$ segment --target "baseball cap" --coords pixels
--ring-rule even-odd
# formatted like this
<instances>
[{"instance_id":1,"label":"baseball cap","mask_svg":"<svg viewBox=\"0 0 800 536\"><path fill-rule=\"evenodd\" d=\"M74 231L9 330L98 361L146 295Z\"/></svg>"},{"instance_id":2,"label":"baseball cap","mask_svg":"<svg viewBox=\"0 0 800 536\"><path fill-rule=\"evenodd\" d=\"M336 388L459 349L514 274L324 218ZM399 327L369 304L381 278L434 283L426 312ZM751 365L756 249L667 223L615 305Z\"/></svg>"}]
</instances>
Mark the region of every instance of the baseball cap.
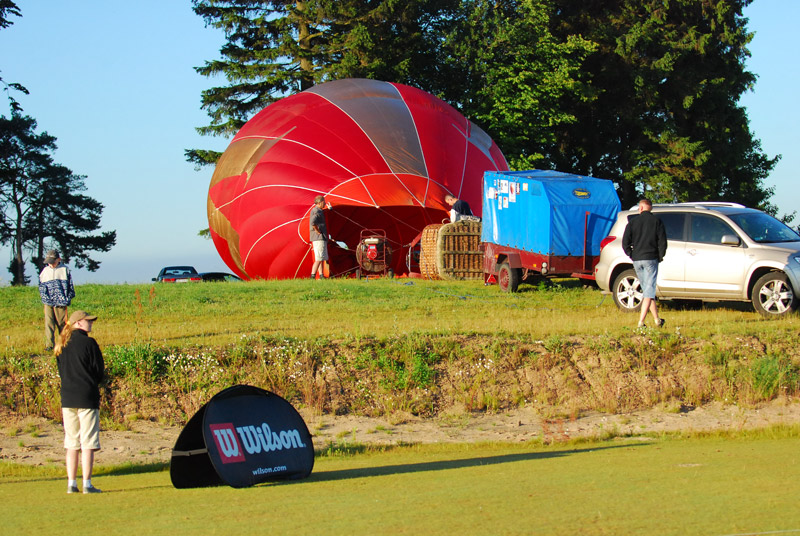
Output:
<instances>
[{"instance_id":1,"label":"baseball cap","mask_svg":"<svg viewBox=\"0 0 800 536\"><path fill-rule=\"evenodd\" d=\"M50 250L46 252L45 256L44 261L46 264L50 264L55 261L55 260L60 258L60 256L57 250Z\"/></svg>"},{"instance_id":2,"label":"baseball cap","mask_svg":"<svg viewBox=\"0 0 800 536\"><path fill-rule=\"evenodd\" d=\"M93 315L81 310L73 312L70 316L68 322L72 325L81 320L84 319L91 321L97 320L97 316Z\"/></svg>"}]
</instances>

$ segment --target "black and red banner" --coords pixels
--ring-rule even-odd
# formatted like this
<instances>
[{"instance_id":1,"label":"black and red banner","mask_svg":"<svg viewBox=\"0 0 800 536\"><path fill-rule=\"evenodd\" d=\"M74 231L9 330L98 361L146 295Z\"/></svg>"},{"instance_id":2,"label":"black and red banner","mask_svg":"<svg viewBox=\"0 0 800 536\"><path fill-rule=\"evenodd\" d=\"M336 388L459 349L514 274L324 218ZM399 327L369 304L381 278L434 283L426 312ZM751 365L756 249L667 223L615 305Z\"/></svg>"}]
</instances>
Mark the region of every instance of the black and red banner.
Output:
<instances>
[{"instance_id":1,"label":"black and red banner","mask_svg":"<svg viewBox=\"0 0 800 536\"><path fill-rule=\"evenodd\" d=\"M297 479L307 477L313 469L314 453L311 436L301 416L289 402L271 392L253 386L237 385L224 390L217 394L190 419L179 436L172 453L170 474L173 485L177 488L205 487L225 484L235 487L246 487L270 480Z\"/></svg>"}]
</instances>

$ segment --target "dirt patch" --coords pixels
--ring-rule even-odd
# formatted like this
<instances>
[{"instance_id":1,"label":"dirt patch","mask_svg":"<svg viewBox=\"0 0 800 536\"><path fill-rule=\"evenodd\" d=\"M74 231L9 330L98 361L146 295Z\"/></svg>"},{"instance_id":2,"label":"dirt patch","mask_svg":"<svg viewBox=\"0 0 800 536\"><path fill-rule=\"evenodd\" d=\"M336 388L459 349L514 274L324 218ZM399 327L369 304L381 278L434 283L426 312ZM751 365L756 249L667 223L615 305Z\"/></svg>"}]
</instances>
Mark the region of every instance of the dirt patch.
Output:
<instances>
[{"instance_id":1,"label":"dirt patch","mask_svg":"<svg viewBox=\"0 0 800 536\"><path fill-rule=\"evenodd\" d=\"M432 419L423 419L408 415L394 415L391 419L365 417L303 414L304 418L314 438L314 448L321 449L331 444L363 444L386 445L414 443L506 441L521 442L541 438L549 442L585 437L607 437L613 435L635 435L656 432L733 430L757 428L780 424L789 425L800 424L800 399L783 399L754 408L744 408L714 403L695 408L685 406L644 410L620 414L588 413L575 418L543 418L535 409L523 408L491 414L452 410ZM61 464L64 456L63 443L63 429L60 423L39 417L21 417L0 406L0 460L31 465ZM147 421L135 421L124 431L105 430L101 434L102 449L97 456L97 464L104 465L130 463L143 464L169 461L172 448L182 427Z\"/></svg>"}]
</instances>

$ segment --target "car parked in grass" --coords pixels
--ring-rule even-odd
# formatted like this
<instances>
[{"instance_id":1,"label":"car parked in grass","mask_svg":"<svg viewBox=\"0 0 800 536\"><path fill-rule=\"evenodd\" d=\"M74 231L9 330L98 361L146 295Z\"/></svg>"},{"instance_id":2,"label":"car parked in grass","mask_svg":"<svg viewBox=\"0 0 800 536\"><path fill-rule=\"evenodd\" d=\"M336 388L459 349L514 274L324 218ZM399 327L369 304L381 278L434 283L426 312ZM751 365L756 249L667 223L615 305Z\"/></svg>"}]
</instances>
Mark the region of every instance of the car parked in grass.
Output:
<instances>
[{"instance_id":1,"label":"car parked in grass","mask_svg":"<svg viewBox=\"0 0 800 536\"><path fill-rule=\"evenodd\" d=\"M800 235L777 219L761 211L732 203L679 203L666 205L654 205L652 211L664 224L668 240L667 254L659 266L656 298L713 301L751 301L756 311L765 316L781 316L797 310L800 287ZM608 236L602 241L599 261L595 269L596 282L604 293L611 293L616 304L622 311L631 312L639 310L642 299L641 288L630 259L622 249L622 238L629 217L637 215L635 208L620 212Z\"/></svg>"},{"instance_id":2,"label":"car parked in grass","mask_svg":"<svg viewBox=\"0 0 800 536\"><path fill-rule=\"evenodd\" d=\"M199 282L203 280L200 275L193 266L169 266L164 268L159 272L158 276L152 279L154 281L168 283Z\"/></svg>"},{"instance_id":3,"label":"car parked in grass","mask_svg":"<svg viewBox=\"0 0 800 536\"><path fill-rule=\"evenodd\" d=\"M241 278L229 273L223 272L204 272L199 274L203 282L238 282L242 281Z\"/></svg>"}]
</instances>

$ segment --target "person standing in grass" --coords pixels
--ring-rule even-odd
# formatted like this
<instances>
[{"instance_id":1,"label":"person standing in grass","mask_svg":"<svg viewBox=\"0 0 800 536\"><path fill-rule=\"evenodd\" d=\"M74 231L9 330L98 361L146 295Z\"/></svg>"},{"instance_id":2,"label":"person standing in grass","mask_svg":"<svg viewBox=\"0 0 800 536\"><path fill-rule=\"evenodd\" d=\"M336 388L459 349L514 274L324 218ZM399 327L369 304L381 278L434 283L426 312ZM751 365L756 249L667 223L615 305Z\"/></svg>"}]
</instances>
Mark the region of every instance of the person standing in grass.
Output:
<instances>
[{"instance_id":1,"label":"person standing in grass","mask_svg":"<svg viewBox=\"0 0 800 536\"><path fill-rule=\"evenodd\" d=\"M652 204L648 199L642 198L638 204L638 215L631 216L624 231L622 244L624 252L632 259L635 272L640 282L643 296L642 300L638 327L644 327L648 311L652 314L656 327L664 327L665 320L659 317L655 300L658 265L663 259L666 253L667 245L666 231L662 222L652 212Z\"/></svg>"},{"instance_id":2,"label":"person standing in grass","mask_svg":"<svg viewBox=\"0 0 800 536\"><path fill-rule=\"evenodd\" d=\"M92 330L93 324L97 317L82 311L76 311L71 314L61 334L60 339L55 348L58 370L61 381L61 401L65 435L66 465L68 480L67 493L78 493L77 480L77 470L80 459L82 461L83 493L100 493L101 490L93 486L91 481L95 452L100 449L99 434L99 408L100 398L99 385L104 377L104 360L97 342L88 335Z\"/></svg>"},{"instance_id":3,"label":"person standing in grass","mask_svg":"<svg viewBox=\"0 0 800 536\"><path fill-rule=\"evenodd\" d=\"M53 349L57 337L66 324L67 309L75 295L71 274L67 266L61 263L60 254L55 250L49 250L44 257L45 266L39 276L39 289L41 300L44 306L45 328L45 350L49 351Z\"/></svg>"},{"instance_id":4,"label":"person standing in grass","mask_svg":"<svg viewBox=\"0 0 800 536\"><path fill-rule=\"evenodd\" d=\"M324 279L324 263L329 259L327 247L328 236L325 216L323 211L326 207L326 202L324 196L319 195L314 198L314 206L311 210L309 224L309 237L313 247L314 257L310 278L315 280L318 272L320 279Z\"/></svg>"}]
</instances>

